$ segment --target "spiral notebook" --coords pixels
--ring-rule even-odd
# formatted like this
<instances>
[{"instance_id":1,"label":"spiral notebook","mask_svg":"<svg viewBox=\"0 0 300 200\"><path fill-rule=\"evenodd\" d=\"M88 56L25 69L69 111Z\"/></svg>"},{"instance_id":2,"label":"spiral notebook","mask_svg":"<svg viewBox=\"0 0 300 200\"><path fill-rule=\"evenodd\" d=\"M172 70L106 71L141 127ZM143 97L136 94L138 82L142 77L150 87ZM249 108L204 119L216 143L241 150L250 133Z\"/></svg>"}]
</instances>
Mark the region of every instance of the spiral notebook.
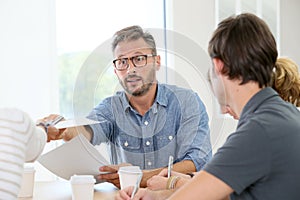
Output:
<instances>
[{"instance_id":1,"label":"spiral notebook","mask_svg":"<svg viewBox=\"0 0 300 200\"><path fill-rule=\"evenodd\" d=\"M69 180L72 175L91 175L95 176L100 174L99 167L105 165L109 165L109 163L93 145L80 133L78 136L49 152L42 155L38 160L43 166L56 175L64 179Z\"/></svg>"}]
</instances>

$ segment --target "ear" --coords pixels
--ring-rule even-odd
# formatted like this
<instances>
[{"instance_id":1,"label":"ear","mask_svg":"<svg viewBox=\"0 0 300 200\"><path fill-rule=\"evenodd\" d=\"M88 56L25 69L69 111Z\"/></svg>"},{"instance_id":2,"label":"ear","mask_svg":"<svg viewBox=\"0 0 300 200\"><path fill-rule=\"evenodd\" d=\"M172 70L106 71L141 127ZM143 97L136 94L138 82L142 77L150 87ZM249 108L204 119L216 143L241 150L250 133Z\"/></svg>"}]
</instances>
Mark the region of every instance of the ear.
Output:
<instances>
[{"instance_id":1,"label":"ear","mask_svg":"<svg viewBox=\"0 0 300 200\"><path fill-rule=\"evenodd\" d=\"M160 55L158 55L155 57L156 70L157 72L160 68L161 66L161 60Z\"/></svg>"},{"instance_id":2,"label":"ear","mask_svg":"<svg viewBox=\"0 0 300 200\"><path fill-rule=\"evenodd\" d=\"M213 58L214 69L216 74L218 75L223 74L221 73L224 66L224 65L223 61L217 58Z\"/></svg>"}]
</instances>

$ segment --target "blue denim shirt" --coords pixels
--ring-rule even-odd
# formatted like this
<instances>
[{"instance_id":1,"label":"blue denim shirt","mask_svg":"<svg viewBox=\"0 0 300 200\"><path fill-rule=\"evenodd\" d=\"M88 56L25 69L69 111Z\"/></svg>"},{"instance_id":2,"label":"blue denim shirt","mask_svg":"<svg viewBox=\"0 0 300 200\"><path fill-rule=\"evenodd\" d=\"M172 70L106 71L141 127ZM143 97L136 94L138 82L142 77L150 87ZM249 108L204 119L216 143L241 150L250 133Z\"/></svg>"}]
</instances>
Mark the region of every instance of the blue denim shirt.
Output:
<instances>
[{"instance_id":1,"label":"blue denim shirt","mask_svg":"<svg viewBox=\"0 0 300 200\"><path fill-rule=\"evenodd\" d=\"M169 155L173 155L175 162L186 160L192 160L199 172L212 156L212 149L210 141L210 135L208 123L208 116L204 105L197 94L191 90L186 89L175 86L163 84L158 84L158 88L156 98L152 106L143 116L131 107L124 92L117 92L116 95L106 98L96 106L88 116L88 118L100 121L102 122L91 126L93 131L92 144L96 145L104 142L108 144L108 150L112 164L118 164L125 162L139 166L143 169L153 169L167 166Z\"/></svg>"}]
</instances>

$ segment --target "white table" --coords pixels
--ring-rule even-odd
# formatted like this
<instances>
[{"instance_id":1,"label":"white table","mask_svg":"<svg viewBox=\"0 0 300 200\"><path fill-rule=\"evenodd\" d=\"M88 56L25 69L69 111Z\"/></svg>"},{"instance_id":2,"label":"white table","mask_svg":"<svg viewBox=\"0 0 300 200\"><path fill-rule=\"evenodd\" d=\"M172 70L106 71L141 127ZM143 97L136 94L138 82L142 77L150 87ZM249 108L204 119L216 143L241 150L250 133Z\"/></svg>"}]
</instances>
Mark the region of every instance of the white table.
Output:
<instances>
[{"instance_id":1,"label":"white table","mask_svg":"<svg viewBox=\"0 0 300 200\"><path fill-rule=\"evenodd\" d=\"M41 182L35 182L33 194L33 197L29 198L18 198L18 200L71 200L72 198L71 186L69 182L70 181L65 181L57 180L59 181ZM112 184L106 183L99 183L101 184L96 184L94 187L94 200L113 200L116 193L116 189Z\"/></svg>"}]
</instances>

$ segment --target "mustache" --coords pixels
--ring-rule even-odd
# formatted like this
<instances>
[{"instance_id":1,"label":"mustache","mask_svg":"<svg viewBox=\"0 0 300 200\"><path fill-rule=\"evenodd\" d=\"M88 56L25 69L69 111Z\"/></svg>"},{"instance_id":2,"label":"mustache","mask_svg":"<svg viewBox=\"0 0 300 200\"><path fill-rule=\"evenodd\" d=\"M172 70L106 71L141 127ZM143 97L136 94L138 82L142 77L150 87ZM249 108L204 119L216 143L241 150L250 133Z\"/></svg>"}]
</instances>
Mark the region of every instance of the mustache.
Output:
<instances>
[{"instance_id":1,"label":"mustache","mask_svg":"<svg viewBox=\"0 0 300 200\"><path fill-rule=\"evenodd\" d=\"M132 78L137 79L142 79L142 77L135 75L128 75L125 79L125 81L128 81L128 79L134 79Z\"/></svg>"}]
</instances>

